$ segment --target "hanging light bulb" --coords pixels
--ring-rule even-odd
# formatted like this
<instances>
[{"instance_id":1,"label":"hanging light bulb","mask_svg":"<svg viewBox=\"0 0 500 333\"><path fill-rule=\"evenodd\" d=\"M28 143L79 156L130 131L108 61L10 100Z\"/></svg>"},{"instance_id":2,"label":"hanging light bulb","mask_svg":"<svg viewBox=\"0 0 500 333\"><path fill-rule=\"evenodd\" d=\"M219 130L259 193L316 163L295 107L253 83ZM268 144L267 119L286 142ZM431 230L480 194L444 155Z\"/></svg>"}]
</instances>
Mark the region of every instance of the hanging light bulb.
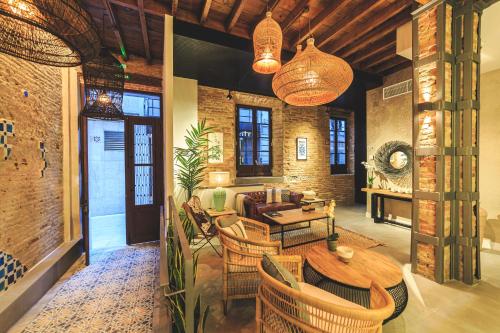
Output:
<instances>
[{"instance_id":1,"label":"hanging light bulb","mask_svg":"<svg viewBox=\"0 0 500 333\"><path fill-rule=\"evenodd\" d=\"M19 16L30 18L34 17L34 8L31 8L25 1L21 0L8 0L8 4L10 8L13 13Z\"/></svg>"},{"instance_id":2,"label":"hanging light bulb","mask_svg":"<svg viewBox=\"0 0 500 333\"><path fill-rule=\"evenodd\" d=\"M307 42L307 46L305 50L297 53L291 61L281 67L281 69L273 76L272 87L274 92L278 98L289 104L297 106L315 106L331 102L344 93L353 81L353 72L349 64L342 59L332 55L327 54L317 49L314 45L314 38L309 38Z\"/></svg>"},{"instance_id":3,"label":"hanging light bulb","mask_svg":"<svg viewBox=\"0 0 500 333\"><path fill-rule=\"evenodd\" d=\"M283 37L281 28L277 22L272 18L272 14L269 10L266 14L266 18L259 23L256 27L253 34L254 56L253 70L262 74L271 74L276 72L281 66L281 60L280 60L282 45L282 41Z\"/></svg>"}]
</instances>

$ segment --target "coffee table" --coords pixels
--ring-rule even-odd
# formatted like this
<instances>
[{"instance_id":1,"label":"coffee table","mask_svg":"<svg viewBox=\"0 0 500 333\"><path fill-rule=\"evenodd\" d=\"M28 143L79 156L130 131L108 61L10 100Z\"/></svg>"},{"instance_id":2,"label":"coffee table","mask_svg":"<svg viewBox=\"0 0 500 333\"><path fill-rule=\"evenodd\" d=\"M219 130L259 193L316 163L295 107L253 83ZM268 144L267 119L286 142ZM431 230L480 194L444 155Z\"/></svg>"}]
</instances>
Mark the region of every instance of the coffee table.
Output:
<instances>
[{"instance_id":1,"label":"coffee table","mask_svg":"<svg viewBox=\"0 0 500 333\"><path fill-rule=\"evenodd\" d=\"M304 280L309 283L343 298L366 307L370 308L370 288L372 281L376 281L389 292L395 302L395 312L385 322L392 320L401 314L406 307L408 300L408 292L401 269L389 258L377 252L350 245L354 250L354 256L348 264L341 261L336 252L331 252L326 248L322 246L315 246L308 251L304 265Z\"/></svg>"},{"instance_id":2,"label":"coffee table","mask_svg":"<svg viewBox=\"0 0 500 333\"><path fill-rule=\"evenodd\" d=\"M290 210L280 211L281 216L272 216L267 213L262 214L270 220L280 226L281 241L283 250L284 249L317 241L323 238L309 240L299 243L295 243L289 246L285 246L285 232L293 231L311 227L311 221L325 219L327 218L327 216L322 209L317 209L307 212L301 211L303 210L299 208ZM285 230L285 227L294 225L298 224L308 222L308 226ZM328 223L325 223L325 227L329 229Z\"/></svg>"}]
</instances>

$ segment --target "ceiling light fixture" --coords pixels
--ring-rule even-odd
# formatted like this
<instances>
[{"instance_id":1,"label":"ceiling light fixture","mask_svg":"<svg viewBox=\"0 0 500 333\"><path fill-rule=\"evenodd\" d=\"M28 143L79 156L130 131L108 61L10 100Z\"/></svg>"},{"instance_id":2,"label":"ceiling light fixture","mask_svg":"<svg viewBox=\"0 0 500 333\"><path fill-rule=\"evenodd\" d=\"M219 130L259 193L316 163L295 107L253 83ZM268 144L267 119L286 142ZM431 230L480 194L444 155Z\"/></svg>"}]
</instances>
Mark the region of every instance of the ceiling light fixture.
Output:
<instances>
[{"instance_id":1,"label":"ceiling light fixture","mask_svg":"<svg viewBox=\"0 0 500 333\"><path fill-rule=\"evenodd\" d=\"M263 74L272 74L279 70L281 66L281 54L283 35L280 25L272 18L272 13L268 11L265 18L256 26L253 34L254 56L254 60L252 68L256 72Z\"/></svg>"},{"instance_id":2,"label":"ceiling light fixture","mask_svg":"<svg viewBox=\"0 0 500 333\"><path fill-rule=\"evenodd\" d=\"M353 80L353 72L349 64L341 58L331 55L325 53L316 48L314 44L314 38L310 37L307 41L307 47L301 53L299 48L293 59L282 67L273 77L272 86L274 92L278 98L291 105L298 106L315 106L325 104L333 101L348 89Z\"/></svg>"},{"instance_id":3,"label":"ceiling light fixture","mask_svg":"<svg viewBox=\"0 0 500 333\"><path fill-rule=\"evenodd\" d=\"M80 6L78 0L0 0L0 52L30 61L42 64L61 67L70 67L77 66L92 59L99 54L100 46L100 41L89 14Z\"/></svg>"}]
</instances>

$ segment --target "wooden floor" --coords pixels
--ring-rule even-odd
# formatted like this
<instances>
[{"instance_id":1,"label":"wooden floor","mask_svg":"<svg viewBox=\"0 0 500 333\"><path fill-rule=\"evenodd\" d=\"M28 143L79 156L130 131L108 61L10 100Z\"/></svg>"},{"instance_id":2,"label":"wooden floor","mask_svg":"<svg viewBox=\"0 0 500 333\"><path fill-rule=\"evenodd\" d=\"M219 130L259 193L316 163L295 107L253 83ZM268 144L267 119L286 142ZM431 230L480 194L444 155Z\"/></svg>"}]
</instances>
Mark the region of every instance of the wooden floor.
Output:
<instances>
[{"instance_id":1,"label":"wooden floor","mask_svg":"<svg viewBox=\"0 0 500 333\"><path fill-rule=\"evenodd\" d=\"M440 285L410 272L410 230L388 224L375 224L365 217L364 207L343 208L338 207L336 211L336 220L338 225L365 235L387 244L386 246L373 249L392 258L403 268L404 277L409 289L409 301L408 306L402 315L384 326L384 333L390 332L399 333L409 332L413 333L432 332L440 333L455 332L499 332L500 322L500 253L482 252L483 279L478 285L470 286L457 282ZM211 307L206 329L206 333L219 332L241 332L254 333L255 300L247 300L231 302L228 315L224 318L221 305L222 289L222 261L210 249L203 249L200 257L198 279L204 302L208 302Z\"/></svg>"}]
</instances>

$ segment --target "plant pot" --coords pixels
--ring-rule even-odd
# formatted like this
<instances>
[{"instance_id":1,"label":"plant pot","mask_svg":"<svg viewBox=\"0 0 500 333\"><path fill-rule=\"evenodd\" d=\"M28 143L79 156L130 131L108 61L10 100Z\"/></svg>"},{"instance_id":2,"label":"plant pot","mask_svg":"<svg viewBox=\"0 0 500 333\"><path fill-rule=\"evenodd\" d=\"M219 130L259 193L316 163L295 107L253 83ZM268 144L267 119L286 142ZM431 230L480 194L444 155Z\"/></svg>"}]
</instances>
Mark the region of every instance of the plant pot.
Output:
<instances>
[{"instance_id":1,"label":"plant pot","mask_svg":"<svg viewBox=\"0 0 500 333\"><path fill-rule=\"evenodd\" d=\"M373 184L367 184L367 187L371 189L372 187L373 189Z\"/></svg>"},{"instance_id":2,"label":"plant pot","mask_svg":"<svg viewBox=\"0 0 500 333\"><path fill-rule=\"evenodd\" d=\"M329 251L335 252L337 248L337 240L327 239L327 247Z\"/></svg>"}]
</instances>

